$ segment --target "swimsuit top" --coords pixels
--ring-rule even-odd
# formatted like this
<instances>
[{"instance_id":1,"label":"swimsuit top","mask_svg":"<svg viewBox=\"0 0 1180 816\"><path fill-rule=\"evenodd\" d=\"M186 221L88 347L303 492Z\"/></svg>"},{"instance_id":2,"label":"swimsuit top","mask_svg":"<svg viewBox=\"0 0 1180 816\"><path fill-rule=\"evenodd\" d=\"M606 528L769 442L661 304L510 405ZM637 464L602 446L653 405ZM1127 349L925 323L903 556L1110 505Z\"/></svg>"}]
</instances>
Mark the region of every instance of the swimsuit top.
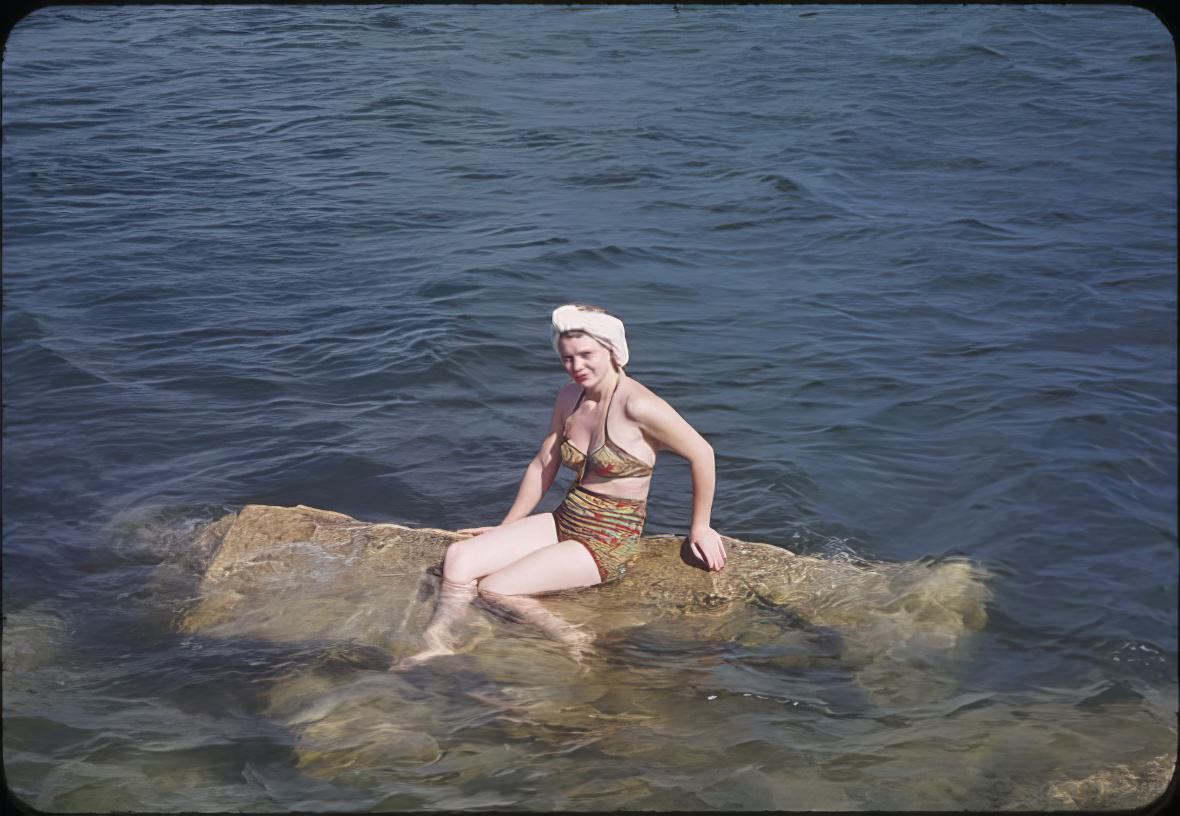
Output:
<instances>
[{"instance_id":1,"label":"swimsuit top","mask_svg":"<svg viewBox=\"0 0 1180 816\"><path fill-rule=\"evenodd\" d=\"M563 464L579 473L578 482L582 481L587 472L602 478L618 478L648 476L654 471L651 466L614 444L610 438L607 428L610 406L613 401L613 390L603 423L604 443L588 456L574 446L565 435L564 427L561 448L561 456ZM566 425L586 395L584 389L577 402L565 420Z\"/></svg>"}]
</instances>

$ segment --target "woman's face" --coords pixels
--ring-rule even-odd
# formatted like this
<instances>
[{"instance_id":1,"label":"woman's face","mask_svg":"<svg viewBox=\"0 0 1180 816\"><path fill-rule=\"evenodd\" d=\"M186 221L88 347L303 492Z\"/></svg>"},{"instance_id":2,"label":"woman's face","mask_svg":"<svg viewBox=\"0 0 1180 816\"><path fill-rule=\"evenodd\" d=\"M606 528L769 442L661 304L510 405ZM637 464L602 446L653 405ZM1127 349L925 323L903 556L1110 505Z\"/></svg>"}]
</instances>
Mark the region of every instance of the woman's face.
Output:
<instances>
[{"instance_id":1,"label":"woman's face","mask_svg":"<svg viewBox=\"0 0 1180 816\"><path fill-rule=\"evenodd\" d=\"M571 378L584 388L596 386L614 370L610 350L589 336L559 338L558 348L563 366Z\"/></svg>"}]
</instances>

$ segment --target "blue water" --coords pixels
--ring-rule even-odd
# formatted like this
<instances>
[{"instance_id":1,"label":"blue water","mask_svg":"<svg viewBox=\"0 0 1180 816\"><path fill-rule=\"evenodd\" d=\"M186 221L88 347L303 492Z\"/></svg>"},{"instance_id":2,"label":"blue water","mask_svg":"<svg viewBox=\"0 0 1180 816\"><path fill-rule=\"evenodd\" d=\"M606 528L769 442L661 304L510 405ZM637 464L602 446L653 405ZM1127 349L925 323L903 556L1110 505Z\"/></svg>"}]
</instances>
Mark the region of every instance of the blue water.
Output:
<instances>
[{"instance_id":1,"label":"blue water","mask_svg":"<svg viewBox=\"0 0 1180 816\"><path fill-rule=\"evenodd\" d=\"M978 636L968 681L993 693L1046 693L1066 703L1090 700L1095 688L1137 701L1174 751L1177 619L1175 55L1166 29L1145 10L1119 6L915 7L524 6L58 7L36 10L11 32L3 62L4 613L52 602L97 659L145 626L128 599L147 569L176 554L137 550L110 532L112 520L143 510L204 521L247 503L312 504L370 520L449 528L495 523L510 503L565 377L548 343L548 311L568 300L601 304L627 322L634 376L668 400L714 444L719 472L713 523L724 534L813 554L894 561L962 554L993 572L990 626ZM650 498L649 532L684 532L691 493L686 464L661 458ZM88 757L69 732L6 730L5 754ZM45 770L35 763L8 775L32 801L44 790Z\"/></svg>"}]
</instances>

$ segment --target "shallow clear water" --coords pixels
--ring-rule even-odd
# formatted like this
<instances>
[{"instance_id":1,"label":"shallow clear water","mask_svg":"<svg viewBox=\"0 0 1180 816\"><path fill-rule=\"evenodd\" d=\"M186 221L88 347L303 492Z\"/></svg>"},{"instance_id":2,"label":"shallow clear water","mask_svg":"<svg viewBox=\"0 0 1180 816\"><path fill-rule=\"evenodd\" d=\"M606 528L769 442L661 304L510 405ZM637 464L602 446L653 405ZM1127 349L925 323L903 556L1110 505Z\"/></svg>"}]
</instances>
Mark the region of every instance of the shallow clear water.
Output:
<instances>
[{"instance_id":1,"label":"shallow clear water","mask_svg":"<svg viewBox=\"0 0 1180 816\"><path fill-rule=\"evenodd\" d=\"M19 22L4 56L4 762L9 785L37 807L129 810L454 807L861 808L1041 806L1042 783L1175 752L1177 679L1175 59L1166 30L1143 10L1118 7L231 7L44 8ZM611 648L586 678L571 677L557 652L523 680L517 662L549 647L525 628L485 615L492 632L455 670L423 669L393 698L432 711L434 754L366 755L353 779L318 777L294 758L292 730L266 700L293 675L348 692L375 672L369 664L322 671L326 643L213 642L178 635L171 616L194 589L190 529L246 503L313 504L371 520L450 528L496 521L509 503L564 377L547 343L548 310L567 300L598 302L627 321L634 375L676 406L718 450L717 529L815 556L895 562L963 555L990 572L989 625L957 646L863 672L842 646L783 629L769 647L803 655L774 670L677 620ZM648 532L682 532L690 507L687 466L670 456L656 470ZM527 702L569 694L579 701L560 722ZM511 723L504 699L530 712Z\"/></svg>"}]
</instances>

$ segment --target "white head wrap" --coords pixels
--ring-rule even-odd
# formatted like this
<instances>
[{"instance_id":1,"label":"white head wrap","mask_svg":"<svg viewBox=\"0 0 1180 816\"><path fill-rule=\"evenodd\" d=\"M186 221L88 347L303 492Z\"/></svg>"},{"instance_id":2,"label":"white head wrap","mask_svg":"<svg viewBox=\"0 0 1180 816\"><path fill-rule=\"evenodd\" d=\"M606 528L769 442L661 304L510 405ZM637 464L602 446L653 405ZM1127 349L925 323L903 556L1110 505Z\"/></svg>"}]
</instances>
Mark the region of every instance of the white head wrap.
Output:
<instances>
[{"instance_id":1,"label":"white head wrap","mask_svg":"<svg viewBox=\"0 0 1180 816\"><path fill-rule=\"evenodd\" d=\"M552 314L552 336L554 349L560 354L558 342L561 333L568 331L583 331L610 349L619 366L625 366L630 358L623 323L617 318L602 312L580 310L577 306L570 304L555 309Z\"/></svg>"}]
</instances>

